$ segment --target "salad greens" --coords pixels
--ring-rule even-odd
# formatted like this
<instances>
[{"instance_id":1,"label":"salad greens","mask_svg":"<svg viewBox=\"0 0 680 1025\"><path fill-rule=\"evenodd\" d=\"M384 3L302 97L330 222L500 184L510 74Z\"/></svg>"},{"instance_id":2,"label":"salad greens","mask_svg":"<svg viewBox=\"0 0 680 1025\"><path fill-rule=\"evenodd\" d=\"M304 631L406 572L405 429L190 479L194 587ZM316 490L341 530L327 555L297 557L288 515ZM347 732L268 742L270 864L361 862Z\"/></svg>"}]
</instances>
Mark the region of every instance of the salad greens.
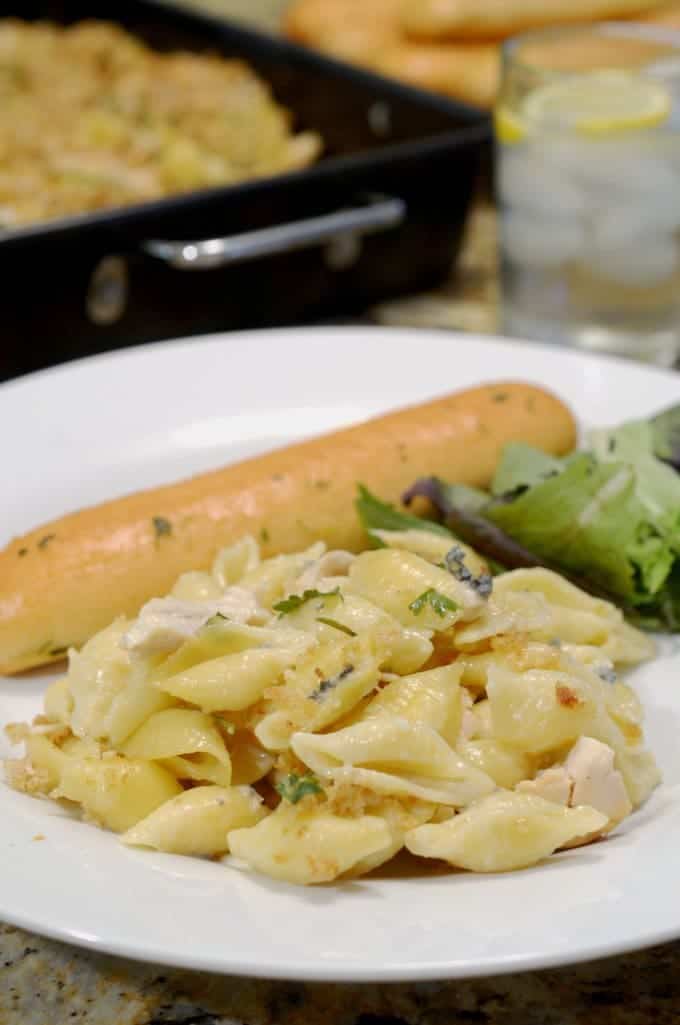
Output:
<instances>
[{"instance_id":1,"label":"salad greens","mask_svg":"<svg viewBox=\"0 0 680 1025\"><path fill-rule=\"evenodd\" d=\"M497 497L511 492L518 488L530 487L562 469L561 461L524 443L509 443L505 448L492 483L492 494Z\"/></svg>"},{"instance_id":2,"label":"salad greens","mask_svg":"<svg viewBox=\"0 0 680 1025\"><path fill-rule=\"evenodd\" d=\"M653 451L656 457L680 471L680 405L670 408L657 415L651 422Z\"/></svg>"},{"instance_id":3,"label":"salad greens","mask_svg":"<svg viewBox=\"0 0 680 1025\"><path fill-rule=\"evenodd\" d=\"M374 496L365 486L359 484L358 495L355 505L361 522L372 541L378 547L384 547L378 536L373 532L377 530L387 530L402 531L412 529L424 529L451 538L452 532L442 524L415 516L398 509Z\"/></svg>"},{"instance_id":4,"label":"salad greens","mask_svg":"<svg viewBox=\"0 0 680 1025\"><path fill-rule=\"evenodd\" d=\"M524 444L508 444L504 450L488 493L433 478L419 479L403 498L407 505L416 495L428 498L444 522L438 524L386 507L363 490L357 508L370 536L371 529L447 528L506 569L539 565L554 569L589 591L614 601L643 626L680 632L680 405L649 419L626 423L618 428L592 431L584 449L560 460Z\"/></svg>"}]
</instances>

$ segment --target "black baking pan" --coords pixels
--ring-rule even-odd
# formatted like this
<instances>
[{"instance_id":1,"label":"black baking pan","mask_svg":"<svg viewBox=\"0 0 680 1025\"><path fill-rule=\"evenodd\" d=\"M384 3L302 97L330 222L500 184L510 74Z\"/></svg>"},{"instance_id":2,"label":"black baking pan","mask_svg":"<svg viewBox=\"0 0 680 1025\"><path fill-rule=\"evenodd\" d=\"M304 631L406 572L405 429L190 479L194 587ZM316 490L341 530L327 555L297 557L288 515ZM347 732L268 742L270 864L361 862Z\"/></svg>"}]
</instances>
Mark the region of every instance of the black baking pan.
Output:
<instances>
[{"instance_id":1,"label":"black baking pan","mask_svg":"<svg viewBox=\"0 0 680 1025\"><path fill-rule=\"evenodd\" d=\"M401 85L224 20L191 12L157 0L20 0L0 5L0 15L68 23L94 17L119 23L158 50L190 49L243 58L270 82L277 100L293 111L296 128L318 130L326 143L322 160L307 170L30 227L0 235L0 279L2 286L0 380L76 357L127 345L218 330L287 324L356 314L376 300L431 286L447 276L455 258L489 132L489 118L483 113Z\"/></svg>"}]
</instances>

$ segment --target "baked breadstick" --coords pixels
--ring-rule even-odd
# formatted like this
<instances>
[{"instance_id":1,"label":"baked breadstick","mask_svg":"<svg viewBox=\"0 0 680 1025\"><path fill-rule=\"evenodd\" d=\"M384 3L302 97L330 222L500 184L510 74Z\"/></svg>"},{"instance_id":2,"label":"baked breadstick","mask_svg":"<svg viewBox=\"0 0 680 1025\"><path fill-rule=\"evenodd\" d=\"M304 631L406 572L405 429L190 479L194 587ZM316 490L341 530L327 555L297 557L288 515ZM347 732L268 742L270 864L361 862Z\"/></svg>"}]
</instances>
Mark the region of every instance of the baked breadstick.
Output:
<instances>
[{"instance_id":1,"label":"baked breadstick","mask_svg":"<svg viewBox=\"0 0 680 1025\"><path fill-rule=\"evenodd\" d=\"M500 47L492 43L462 43L458 44L418 43L411 41L403 41L386 48L377 58L374 64L377 70L419 87L442 93L478 107L490 108L495 101L499 83L501 58Z\"/></svg>"},{"instance_id":2,"label":"baked breadstick","mask_svg":"<svg viewBox=\"0 0 680 1025\"><path fill-rule=\"evenodd\" d=\"M481 107L490 107L495 100L500 66L500 52L493 44L419 42L408 38L400 25L402 0L296 0L285 13L283 27L289 37L339 58L360 64L418 87L438 92Z\"/></svg>"},{"instance_id":3,"label":"baked breadstick","mask_svg":"<svg viewBox=\"0 0 680 1025\"><path fill-rule=\"evenodd\" d=\"M358 551L366 542L354 508L358 481L366 484L386 500L395 501L416 477L430 473L474 485L488 485L503 445L520 439L556 454L570 451L576 439L572 414L557 398L535 386L513 382L479 387L373 419L361 424L181 482L137 493L63 517L11 542L0 554L0 672L11 673L57 659L71 646L78 646L120 614L132 615L151 597L167 593L182 572L209 567L218 549L249 532L261 541L264 555L300 550L319 538L333 547Z\"/></svg>"},{"instance_id":4,"label":"baked breadstick","mask_svg":"<svg viewBox=\"0 0 680 1025\"><path fill-rule=\"evenodd\" d=\"M457 40L501 39L527 29L553 25L593 22L612 19L631 18L663 7L663 0L538 0L425 0L403 0L401 15L402 26L408 34L420 39Z\"/></svg>"},{"instance_id":5,"label":"baked breadstick","mask_svg":"<svg viewBox=\"0 0 680 1025\"><path fill-rule=\"evenodd\" d=\"M672 28L680 28L680 3L669 4L665 4L661 7L657 8L646 14L643 20L655 24Z\"/></svg>"},{"instance_id":6,"label":"baked breadstick","mask_svg":"<svg viewBox=\"0 0 680 1025\"><path fill-rule=\"evenodd\" d=\"M289 38L341 58L374 66L376 60L384 49L399 42L402 33L399 21L401 0L313 0L296 0L285 11L283 19L283 30Z\"/></svg>"}]
</instances>

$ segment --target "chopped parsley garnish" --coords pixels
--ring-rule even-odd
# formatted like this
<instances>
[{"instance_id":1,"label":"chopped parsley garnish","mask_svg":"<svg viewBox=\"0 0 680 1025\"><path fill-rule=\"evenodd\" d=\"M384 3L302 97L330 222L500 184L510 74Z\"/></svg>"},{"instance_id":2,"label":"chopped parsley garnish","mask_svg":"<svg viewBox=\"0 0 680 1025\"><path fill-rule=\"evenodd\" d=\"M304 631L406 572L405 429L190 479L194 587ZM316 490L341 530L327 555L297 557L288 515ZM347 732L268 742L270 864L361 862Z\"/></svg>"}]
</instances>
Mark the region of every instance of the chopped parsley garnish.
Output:
<instances>
[{"instance_id":1,"label":"chopped parsley garnish","mask_svg":"<svg viewBox=\"0 0 680 1025\"><path fill-rule=\"evenodd\" d=\"M228 617L218 611L206 621L204 625L207 626L215 626L228 621Z\"/></svg>"},{"instance_id":2,"label":"chopped parsley garnish","mask_svg":"<svg viewBox=\"0 0 680 1025\"><path fill-rule=\"evenodd\" d=\"M354 665L348 664L334 677L326 679L322 679L318 687L313 692L308 695L309 700L316 701L320 701L326 694L332 690L354 671Z\"/></svg>"},{"instance_id":3,"label":"chopped parsley garnish","mask_svg":"<svg viewBox=\"0 0 680 1025\"><path fill-rule=\"evenodd\" d=\"M308 589L304 591L302 595L293 594L273 606L274 611L278 612L280 617L296 611L309 601L316 598L338 597L342 600L339 587L330 592L321 592L316 589Z\"/></svg>"},{"instance_id":4,"label":"chopped parsley garnish","mask_svg":"<svg viewBox=\"0 0 680 1025\"><path fill-rule=\"evenodd\" d=\"M444 567L459 581L466 584L476 591L483 598L487 598L491 595L493 587L493 579L489 573L483 573L476 577L465 563L465 553L460 545L455 545L446 553Z\"/></svg>"},{"instance_id":5,"label":"chopped parsley garnish","mask_svg":"<svg viewBox=\"0 0 680 1025\"><path fill-rule=\"evenodd\" d=\"M447 612L452 612L458 610L458 604L447 596L434 589L430 588L423 593L409 604L409 609L417 616L428 604L438 616L443 618Z\"/></svg>"},{"instance_id":6,"label":"chopped parsley garnish","mask_svg":"<svg viewBox=\"0 0 680 1025\"><path fill-rule=\"evenodd\" d=\"M24 547L23 547L18 550L18 557L25 557L28 553L28 548Z\"/></svg>"},{"instance_id":7,"label":"chopped parsley garnish","mask_svg":"<svg viewBox=\"0 0 680 1025\"><path fill-rule=\"evenodd\" d=\"M260 531L260 539L262 543L268 543L270 539L270 534L266 527L262 527Z\"/></svg>"},{"instance_id":8,"label":"chopped parsley garnish","mask_svg":"<svg viewBox=\"0 0 680 1025\"><path fill-rule=\"evenodd\" d=\"M161 516L153 516L152 522L157 540L158 539L172 534L172 525L169 520Z\"/></svg>"},{"instance_id":9,"label":"chopped parsley garnish","mask_svg":"<svg viewBox=\"0 0 680 1025\"><path fill-rule=\"evenodd\" d=\"M41 538L37 543L37 547L40 549L45 549L50 542L57 536L53 533L52 534L48 534Z\"/></svg>"},{"instance_id":10,"label":"chopped parsley garnish","mask_svg":"<svg viewBox=\"0 0 680 1025\"><path fill-rule=\"evenodd\" d=\"M331 618L325 617L317 617L317 621L331 627L344 633L351 637L357 637L356 632L345 625Z\"/></svg>"},{"instance_id":11,"label":"chopped parsley garnish","mask_svg":"<svg viewBox=\"0 0 680 1025\"><path fill-rule=\"evenodd\" d=\"M304 797L311 794L316 794L323 793L323 789L320 784L318 779L311 773L300 776L295 773L290 773L280 782L275 784L275 788L282 798L288 801L292 804L296 804Z\"/></svg>"}]
</instances>

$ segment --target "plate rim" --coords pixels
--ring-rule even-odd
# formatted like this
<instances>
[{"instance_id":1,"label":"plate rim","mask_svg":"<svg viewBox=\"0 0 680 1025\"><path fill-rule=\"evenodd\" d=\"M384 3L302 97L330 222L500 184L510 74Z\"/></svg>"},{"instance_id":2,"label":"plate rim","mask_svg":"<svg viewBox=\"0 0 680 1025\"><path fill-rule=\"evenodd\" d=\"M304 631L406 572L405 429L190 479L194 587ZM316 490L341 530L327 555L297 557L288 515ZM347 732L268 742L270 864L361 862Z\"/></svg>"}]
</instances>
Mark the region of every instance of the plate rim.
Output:
<instances>
[{"instance_id":1,"label":"plate rim","mask_svg":"<svg viewBox=\"0 0 680 1025\"><path fill-rule=\"evenodd\" d=\"M358 963L344 961L335 967L321 961L300 969L300 961L281 961L265 966L232 958L227 962L215 956L173 955L162 951L154 952L143 944L124 943L84 935L64 928L37 926L17 915L8 916L2 911L2 922L54 942L63 943L100 956L111 956L145 965L182 969L235 978L327 984L388 984L448 981L499 977L519 973L525 974L592 963L647 950L680 939L680 925L646 935L644 939L582 948L578 953L565 957L559 953L542 955L509 954L499 963L491 958L471 963L462 959L431 961L414 966L411 962L391 962L378 970L367 968Z\"/></svg>"},{"instance_id":2,"label":"plate rim","mask_svg":"<svg viewBox=\"0 0 680 1025\"><path fill-rule=\"evenodd\" d=\"M309 339L330 336L357 336L370 334L377 338L391 336L421 336L439 340L448 339L453 346L458 342L480 344L491 347L514 348L526 355L539 352L558 361L580 362L584 360L594 366L614 366L625 371L636 371L665 380L675 378L680 381L680 368L668 368L629 359L622 356L514 337L496 333L489 334L445 329L372 324L360 325L338 325L294 326L214 332L176 337L116 348L79 357L47 367L31 371L0 383L0 396L7 391L28 387L34 383L65 376L74 371L93 369L110 362L123 362L162 351L177 351L194 346L217 346L245 341L250 338L273 343L291 337Z\"/></svg>"}]
</instances>

